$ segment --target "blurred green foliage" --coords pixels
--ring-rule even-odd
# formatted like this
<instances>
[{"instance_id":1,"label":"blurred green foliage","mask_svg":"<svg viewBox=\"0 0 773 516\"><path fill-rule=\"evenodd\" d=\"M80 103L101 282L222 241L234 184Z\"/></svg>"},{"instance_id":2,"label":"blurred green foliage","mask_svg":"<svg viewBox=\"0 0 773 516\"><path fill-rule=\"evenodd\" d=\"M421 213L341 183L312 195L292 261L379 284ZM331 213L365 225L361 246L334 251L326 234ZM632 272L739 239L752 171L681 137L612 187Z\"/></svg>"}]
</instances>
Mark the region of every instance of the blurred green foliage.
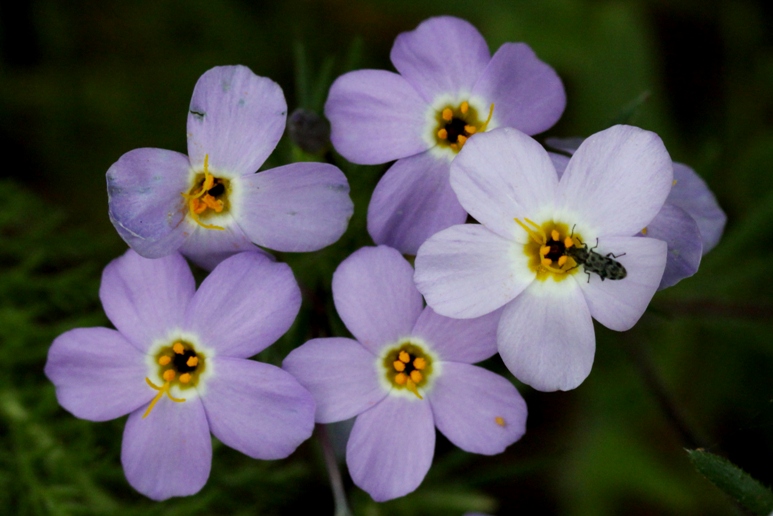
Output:
<instances>
[{"instance_id":1,"label":"blurred green foliage","mask_svg":"<svg viewBox=\"0 0 773 516\"><path fill-rule=\"evenodd\" d=\"M104 172L125 152L138 147L159 147L185 152L185 115L195 79L211 66L240 63L277 81L284 89L290 110L301 107L320 112L329 82L345 71L362 67L391 69L388 57L393 38L433 14L455 14L478 26L493 50L506 41L524 41L559 72L567 87L568 110L549 136L585 136L623 120L660 133L674 159L691 165L706 179L730 217L726 235L695 276L658 295L636 328L621 335L597 326L597 354L593 372L583 385L569 393L539 393L519 385L530 409L527 436L497 457L479 457L461 452L439 437L433 469L417 493L378 505L343 476L355 514L461 514L466 511L582 515L739 513L730 499L694 471L682 448L701 446L732 461L767 486L773 484L773 383L771 260L773 248L773 9L763 1L637 0L446 1L428 0L293 0L277 2L179 0L119 2L33 0L0 7L0 149L6 162L0 197L0 513L17 514L281 514L297 512L311 499L323 514L334 511L318 441L307 441L288 461L260 462L216 444L211 480L197 496L155 504L130 489L119 466L123 420L101 423L81 421L60 409L43 371L48 346L57 335L73 327L107 325L97 297L101 268L126 249L107 219ZM337 264L357 248L370 244L364 217L372 190L386 167L354 166L331 154L350 180L356 213L341 241L318 253L278 256L291 265L305 295L302 311L290 332L258 358L276 364L292 349L312 337L347 334L329 299L331 276ZM321 157L307 155L284 139L265 167ZM484 365L506 375L497 358Z\"/></svg>"}]
</instances>

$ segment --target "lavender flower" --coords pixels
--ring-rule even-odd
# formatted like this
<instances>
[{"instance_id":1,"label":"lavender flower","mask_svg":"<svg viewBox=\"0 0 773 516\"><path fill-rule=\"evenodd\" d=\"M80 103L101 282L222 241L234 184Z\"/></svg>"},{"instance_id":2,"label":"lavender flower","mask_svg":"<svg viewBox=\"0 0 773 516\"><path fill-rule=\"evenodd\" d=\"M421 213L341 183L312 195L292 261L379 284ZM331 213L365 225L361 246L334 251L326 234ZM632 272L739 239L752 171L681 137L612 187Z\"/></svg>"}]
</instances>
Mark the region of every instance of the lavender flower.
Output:
<instances>
[{"instance_id":1,"label":"lavender flower","mask_svg":"<svg viewBox=\"0 0 773 516\"><path fill-rule=\"evenodd\" d=\"M222 262L204 281L196 292L194 279L184 259L177 253L155 260L143 258L131 250L108 265L103 273L100 295L105 312L118 330L103 328L74 329L59 336L49 350L45 373L54 384L60 405L78 417L100 422L129 414L124 433L121 457L127 479L134 488L154 500L194 494L203 487L210 473L212 453L210 431L225 444L257 459L277 459L286 457L313 432L314 403L312 397L291 375L272 365L245 359L268 347L290 327L300 307L300 291L289 267L258 253L241 253Z\"/></svg>"},{"instance_id":2,"label":"lavender flower","mask_svg":"<svg viewBox=\"0 0 773 516\"><path fill-rule=\"evenodd\" d=\"M726 215L718 204L716 198L703 180L689 166L679 163L673 163L674 175L674 183L663 207L659 213L641 233L644 236L656 238L668 242L668 257L665 271L659 286L659 290L672 286L697 272L703 255L715 247L722 235L726 221ZM545 142L551 147L573 154L582 142L583 138L550 138ZM551 157L560 178L569 160L565 156L551 153Z\"/></svg>"},{"instance_id":3,"label":"lavender flower","mask_svg":"<svg viewBox=\"0 0 773 516\"><path fill-rule=\"evenodd\" d=\"M520 380L541 391L566 390L576 387L589 375L596 347L591 316L610 329L621 331L631 328L643 313L659 285L666 263L666 243L658 239L634 237L656 217L671 189L673 175L670 157L658 135L631 126L616 126L588 138L576 151L560 180L549 155L537 142L517 130L506 128L472 138L451 165L451 183L464 208L482 224L457 225L433 236L418 250L415 279L429 306L442 315L464 318L478 317L504 307L497 331L498 350L509 369Z\"/></svg>"},{"instance_id":4,"label":"lavender flower","mask_svg":"<svg viewBox=\"0 0 773 516\"><path fill-rule=\"evenodd\" d=\"M245 250L255 250L253 243L278 251L301 252L318 250L338 240L345 230L353 211L346 177L334 166L321 163L296 163L255 174L277 144L285 128L286 104L280 87L269 79L257 76L244 66L223 66L208 70L197 82L190 105L187 126L189 156L166 150L145 148L131 151L121 157L107 172L110 218L122 238L143 257L157 258L179 251L209 270L227 256Z\"/></svg>"},{"instance_id":5,"label":"lavender flower","mask_svg":"<svg viewBox=\"0 0 773 516\"><path fill-rule=\"evenodd\" d=\"M496 352L495 335L498 312L473 320L448 319L423 306L422 299L412 280L413 269L398 251L384 246L360 249L340 264L333 277L333 295L337 311L356 340L345 338L324 338L311 340L290 353L282 365L311 391L317 404L316 421L326 423L357 417L347 445L347 462L353 481L379 502L404 495L416 489L430 468L435 446L435 426L453 443L466 451L490 455L500 453L525 433L526 404L512 384L500 376L471 364L488 358Z\"/></svg>"},{"instance_id":6,"label":"lavender flower","mask_svg":"<svg viewBox=\"0 0 773 516\"><path fill-rule=\"evenodd\" d=\"M560 79L552 68L538 59L527 44L505 43L491 58L486 42L472 25L461 19L445 16L425 20L413 31L399 34L391 51L391 61L400 74L377 70L361 70L348 73L337 79L331 88L324 110L332 125L331 140L337 151L350 161L362 164L377 164L397 160L376 187L368 211L368 230L376 243L389 245L407 254L414 254L425 239L436 232L466 220L466 214L449 184L449 164L471 135L502 126L514 127L531 135L549 129L558 119L565 107L565 95Z\"/></svg>"}]
</instances>

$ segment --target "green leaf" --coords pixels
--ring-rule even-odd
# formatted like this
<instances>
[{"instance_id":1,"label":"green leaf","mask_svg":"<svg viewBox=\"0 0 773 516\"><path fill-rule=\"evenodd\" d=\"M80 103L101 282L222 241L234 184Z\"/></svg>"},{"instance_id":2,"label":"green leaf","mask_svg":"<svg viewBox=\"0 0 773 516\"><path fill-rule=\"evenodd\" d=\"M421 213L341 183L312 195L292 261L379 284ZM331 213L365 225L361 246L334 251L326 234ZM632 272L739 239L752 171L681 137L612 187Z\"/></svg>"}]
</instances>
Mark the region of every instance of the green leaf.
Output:
<instances>
[{"instance_id":1,"label":"green leaf","mask_svg":"<svg viewBox=\"0 0 773 516\"><path fill-rule=\"evenodd\" d=\"M725 459L701 449L687 450L690 460L699 472L715 485L730 496L745 508L755 514L762 515L769 515L773 510L773 492L732 463Z\"/></svg>"}]
</instances>

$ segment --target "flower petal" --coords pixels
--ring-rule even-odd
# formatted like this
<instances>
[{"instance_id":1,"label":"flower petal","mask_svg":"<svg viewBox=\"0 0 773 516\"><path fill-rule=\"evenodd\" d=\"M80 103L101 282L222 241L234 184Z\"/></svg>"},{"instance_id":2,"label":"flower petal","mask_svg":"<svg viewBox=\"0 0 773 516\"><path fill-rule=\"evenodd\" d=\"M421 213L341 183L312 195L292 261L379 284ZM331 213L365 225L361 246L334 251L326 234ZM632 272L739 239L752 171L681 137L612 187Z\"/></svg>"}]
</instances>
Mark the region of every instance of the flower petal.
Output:
<instances>
[{"instance_id":1,"label":"flower petal","mask_svg":"<svg viewBox=\"0 0 773 516\"><path fill-rule=\"evenodd\" d=\"M117 330L142 352L146 352L154 341L166 337L169 330L179 326L182 322L185 311L195 292L195 282L189 267L183 258L177 253L162 258L152 259L143 258L130 249L122 256L112 261L103 271L99 295L106 314Z\"/></svg>"},{"instance_id":2,"label":"flower petal","mask_svg":"<svg viewBox=\"0 0 773 516\"><path fill-rule=\"evenodd\" d=\"M561 154L550 152L548 152L550 158L556 170L557 175L559 182L563 174L570 159L570 158Z\"/></svg>"},{"instance_id":3,"label":"flower petal","mask_svg":"<svg viewBox=\"0 0 773 516\"><path fill-rule=\"evenodd\" d=\"M322 163L296 163L239 178L244 190L241 206L237 218L239 224L250 240L262 246L282 252L305 252L316 251L337 241L345 231L353 211L353 204L349 196L349 186L345 176L336 166Z\"/></svg>"},{"instance_id":4,"label":"flower petal","mask_svg":"<svg viewBox=\"0 0 773 516\"><path fill-rule=\"evenodd\" d=\"M339 77L332 85L325 106L325 114L331 123L331 141L338 152L351 162L361 164L378 164L413 155L427 150L431 144L425 140L428 105L404 78L395 73L378 70L357 70Z\"/></svg>"},{"instance_id":5,"label":"flower petal","mask_svg":"<svg viewBox=\"0 0 773 516\"><path fill-rule=\"evenodd\" d=\"M503 306L526 288L534 278L534 274L529 272L526 258L521 245L505 239L478 224L465 224L451 227L431 237L419 249L415 263L416 268L415 279L417 288L424 295L428 305L439 314L449 317L468 319L485 315Z\"/></svg>"},{"instance_id":6,"label":"flower petal","mask_svg":"<svg viewBox=\"0 0 773 516\"><path fill-rule=\"evenodd\" d=\"M658 289L659 290L675 285L679 281L696 273L700 264L702 255L702 242L701 233L695 220L684 210L666 201L660 212L647 227L646 236L667 242L668 252L665 270Z\"/></svg>"},{"instance_id":7,"label":"flower petal","mask_svg":"<svg viewBox=\"0 0 773 516\"><path fill-rule=\"evenodd\" d=\"M247 66L221 66L210 69L199 78L193 92L187 121L188 149L191 164L198 168L202 166L207 155L210 168L238 174L245 174L257 171L276 146L284 131L287 108L283 93L279 85L268 78L257 76Z\"/></svg>"},{"instance_id":8,"label":"flower petal","mask_svg":"<svg viewBox=\"0 0 773 516\"><path fill-rule=\"evenodd\" d=\"M726 223L727 217L717 202L716 198L701 177L696 174L692 169L682 163L674 163L674 178L677 182L672 188L667 201L685 210L696 221L703 240L702 252L704 255L716 245L721 237Z\"/></svg>"},{"instance_id":9,"label":"flower petal","mask_svg":"<svg viewBox=\"0 0 773 516\"><path fill-rule=\"evenodd\" d=\"M372 407L383 399L387 394L378 379L376 365L377 358L356 341L344 338L322 338L311 340L291 352L283 362L282 367L296 378L313 395L316 405L315 420L320 423L330 423L349 419Z\"/></svg>"},{"instance_id":10,"label":"flower petal","mask_svg":"<svg viewBox=\"0 0 773 516\"><path fill-rule=\"evenodd\" d=\"M154 396L154 391L148 388L144 378L147 374L144 355L133 346L117 331L105 328L82 328L69 331L56 338L49 350L45 370L46 375L56 387L57 400L67 410L79 418L95 421L107 421L127 414L150 401Z\"/></svg>"},{"instance_id":11,"label":"flower petal","mask_svg":"<svg viewBox=\"0 0 773 516\"><path fill-rule=\"evenodd\" d=\"M414 491L420 484L431 466L435 444L435 431L431 407L427 400L415 400L389 396L372 408L357 417L347 445L346 458L351 477L355 484L370 494L375 501L380 502L399 497Z\"/></svg>"},{"instance_id":12,"label":"flower petal","mask_svg":"<svg viewBox=\"0 0 773 516\"><path fill-rule=\"evenodd\" d=\"M473 136L465 145L451 164L451 186L457 194L460 203L475 219L492 231L505 238L511 239L516 231L520 231L514 220L515 218L532 217L552 206L558 185L558 179L548 153L533 139L520 131L510 128L502 128L494 131Z\"/></svg>"},{"instance_id":13,"label":"flower petal","mask_svg":"<svg viewBox=\"0 0 773 516\"><path fill-rule=\"evenodd\" d=\"M612 251L619 256L615 259L625 267L628 275L623 279L602 281L598 275L592 273L587 280L578 279L593 318L608 328L618 331L628 330L635 324L644 312L660 283L666 263L667 255L667 243L653 238L623 237L608 237L599 239L597 252L604 255Z\"/></svg>"},{"instance_id":14,"label":"flower petal","mask_svg":"<svg viewBox=\"0 0 773 516\"><path fill-rule=\"evenodd\" d=\"M187 496L199 492L207 482L211 468L212 452L211 441L207 419L201 400L197 396L180 403L171 401L167 396L162 396L149 415L143 419L144 408L134 412L129 416L124 430L121 454L121 459L127 480L137 491L154 500L161 501L174 496Z\"/></svg>"},{"instance_id":15,"label":"flower petal","mask_svg":"<svg viewBox=\"0 0 773 516\"><path fill-rule=\"evenodd\" d=\"M551 127L557 122L564 110L566 103L566 97L561 80L553 68L538 58L530 47L524 43L505 43L496 52L473 88L473 96L480 96L495 105L492 123L494 127L506 126L515 128L529 135L540 133Z\"/></svg>"},{"instance_id":16,"label":"flower petal","mask_svg":"<svg viewBox=\"0 0 773 516\"><path fill-rule=\"evenodd\" d=\"M202 283L191 302L185 315L185 328L195 333L206 347L212 348L220 355L241 358L253 356L272 344L289 329L300 309L301 299L300 289L288 264L275 262L261 253L248 252L238 254L221 262Z\"/></svg>"},{"instance_id":17,"label":"flower petal","mask_svg":"<svg viewBox=\"0 0 773 516\"><path fill-rule=\"evenodd\" d=\"M449 163L444 158L439 159L430 152L425 152L414 156L399 160L389 169L376 186L368 210L368 231L376 243L391 246L406 254L415 255L420 245L432 235L452 225L465 223L467 216L449 182Z\"/></svg>"},{"instance_id":18,"label":"flower petal","mask_svg":"<svg viewBox=\"0 0 773 516\"><path fill-rule=\"evenodd\" d=\"M401 337L408 336L423 308L422 299L413 282L413 270L408 262L394 249L385 246L361 248L351 255L339 265L333 276L332 285L334 302L338 313L348 329L361 344L374 354L378 355L382 346L396 341Z\"/></svg>"},{"instance_id":19,"label":"flower petal","mask_svg":"<svg viewBox=\"0 0 773 516\"><path fill-rule=\"evenodd\" d=\"M476 363L491 357L497 352L496 333L501 310L496 310L483 316L471 319L456 319L442 316L438 314L428 306L422 312L412 332L413 335L420 337L429 343L434 351L438 354L441 360L468 363Z\"/></svg>"},{"instance_id":20,"label":"flower petal","mask_svg":"<svg viewBox=\"0 0 773 516\"><path fill-rule=\"evenodd\" d=\"M270 256L267 252L261 250L252 243L232 216L228 215L225 220L229 223L224 223L220 219L217 224L221 224L222 230L211 229L193 225L192 230L181 247L180 252L198 266L211 271L223 260L238 253L248 251L261 253Z\"/></svg>"},{"instance_id":21,"label":"flower petal","mask_svg":"<svg viewBox=\"0 0 773 516\"><path fill-rule=\"evenodd\" d=\"M557 205L572 213L576 213L597 232L597 236L634 235L649 223L660 210L671 188L673 172L670 158L660 138L654 133L630 126L617 125L587 138L572 157L558 187L559 193Z\"/></svg>"},{"instance_id":22,"label":"flower petal","mask_svg":"<svg viewBox=\"0 0 773 516\"><path fill-rule=\"evenodd\" d=\"M590 372L595 352L595 340L591 314L576 281L569 278L557 284L551 280L534 282L532 286L505 307L498 327L498 349L504 362L516 378L539 391L571 390L580 385Z\"/></svg>"},{"instance_id":23,"label":"flower petal","mask_svg":"<svg viewBox=\"0 0 773 516\"><path fill-rule=\"evenodd\" d=\"M314 428L314 401L310 393L290 374L275 366L250 360L220 356L215 358L216 374L206 382L207 392L202 399L212 433L225 444L253 458L264 460L280 459L289 456L300 444L311 436Z\"/></svg>"},{"instance_id":24,"label":"flower petal","mask_svg":"<svg viewBox=\"0 0 773 516\"><path fill-rule=\"evenodd\" d=\"M512 383L501 376L477 366L451 362L443 362L442 373L436 380L428 395L437 428L455 445L468 452L489 455L501 453L508 446L522 437L526 429L527 408L525 402Z\"/></svg>"},{"instance_id":25,"label":"flower petal","mask_svg":"<svg viewBox=\"0 0 773 516\"><path fill-rule=\"evenodd\" d=\"M442 16L426 19L415 30L398 34L389 56L396 69L419 93L429 104L439 95L448 94L454 96L471 92L476 82L490 60L490 54L487 44L475 27L465 20L449 16Z\"/></svg>"},{"instance_id":26,"label":"flower petal","mask_svg":"<svg viewBox=\"0 0 773 516\"><path fill-rule=\"evenodd\" d=\"M160 149L142 148L125 153L106 173L109 215L111 221L124 241L138 253L147 258L158 258L175 252L181 245L189 228L184 200L181 194L189 189L189 174L190 164L187 156L176 152Z\"/></svg>"}]
</instances>

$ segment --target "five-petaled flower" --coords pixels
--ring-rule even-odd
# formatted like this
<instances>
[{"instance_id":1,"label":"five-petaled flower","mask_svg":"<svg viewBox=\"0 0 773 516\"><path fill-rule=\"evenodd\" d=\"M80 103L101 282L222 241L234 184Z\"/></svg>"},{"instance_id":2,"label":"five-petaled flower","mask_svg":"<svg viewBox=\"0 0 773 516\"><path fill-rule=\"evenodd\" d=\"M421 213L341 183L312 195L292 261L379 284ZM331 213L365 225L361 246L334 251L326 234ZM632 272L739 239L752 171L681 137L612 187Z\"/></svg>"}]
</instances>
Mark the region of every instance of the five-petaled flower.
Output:
<instances>
[{"instance_id":1,"label":"five-petaled flower","mask_svg":"<svg viewBox=\"0 0 773 516\"><path fill-rule=\"evenodd\" d=\"M492 57L484 39L472 25L461 19L445 16L427 19L413 31L401 34L395 39L390 58L399 74L380 70L357 70L339 77L332 86L324 110L331 123L331 141L338 152L353 163L376 164L397 160L376 186L368 210L368 230L376 243L389 245L407 254L415 254L420 245L435 232L465 221L467 215L449 184L449 164L470 136L502 126L514 127L530 135L545 131L558 120L565 107L565 93L560 79L552 68L538 59L527 44L506 42Z\"/></svg>"},{"instance_id":2,"label":"five-petaled flower","mask_svg":"<svg viewBox=\"0 0 773 516\"><path fill-rule=\"evenodd\" d=\"M496 354L495 333L499 312L471 320L451 319L438 315L429 307L424 308L422 298L412 281L413 269L397 250L384 246L362 248L340 264L333 277L333 296L337 311L357 341L346 338L323 338L311 340L290 353L282 365L311 391L317 404L316 421L326 423L357 417L347 445L346 458L352 480L379 502L404 495L418 488L431 465L435 444L435 426L454 444L469 452L491 455L501 452L524 434L527 411L525 403L513 385L501 376L471 364Z\"/></svg>"},{"instance_id":3,"label":"five-petaled flower","mask_svg":"<svg viewBox=\"0 0 773 516\"><path fill-rule=\"evenodd\" d=\"M45 372L54 384L60 405L78 417L99 422L130 414L124 432L121 457L127 480L140 492L155 500L194 494L203 487L210 473L212 454L210 431L222 442L256 459L278 459L286 457L313 432L315 404L311 395L291 375L277 367L246 359L267 347L288 330L300 308L300 291L289 267L259 253L249 252L230 257L215 268L196 291L193 275L182 257L176 253L160 259L146 259L130 250L107 266L103 273L100 295L106 314L118 330L103 328L74 329L59 336L50 348Z\"/></svg>"},{"instance_id":4,"label":"five-petaled flower","mask_svg":"<svg viewBox=\"0 0 773 516\"><path fill-rule=\"evenodd\" d=\"M338 240L345 230L353 211L347 179L338 168L325 163L295 163L254 174L279 142L285 127L287 108L281 88L271 80L254 74L245 66L221 66L202 74L194 89L187 121L188 155L162 149L142 148L125 153L107 172L110 218L121 237L140 255L152 259L179 251L209 270L227 256L245 250L255 250L255 244L278 251L295 252L315 251Z\"/></svg>"},{"instance_id":5,"label":"five-petaled flower","mask_svg":"<svg viewBox=\"0 0 773 516\"><path fill-rule=\"evenodd\" d=\"M498 351L515 377L541 391L568 390L580 384L590 372L596 348L592 317L611 329L622 331L631 328L642 315L660 283L666 263L667 244L659 239L634 237L658 215L671 189L673 176L671 160L659 136L631 126L615 126L586 139L568 163L560 181L548 154L533 138L508 127L472 138L451 165L451 184L465 209L482 224L460 224L434 235L418 250L415 279L429 306L442 315L465 318L478 317L504 306L497 332Z\"/></svg>"}]
</instances>

